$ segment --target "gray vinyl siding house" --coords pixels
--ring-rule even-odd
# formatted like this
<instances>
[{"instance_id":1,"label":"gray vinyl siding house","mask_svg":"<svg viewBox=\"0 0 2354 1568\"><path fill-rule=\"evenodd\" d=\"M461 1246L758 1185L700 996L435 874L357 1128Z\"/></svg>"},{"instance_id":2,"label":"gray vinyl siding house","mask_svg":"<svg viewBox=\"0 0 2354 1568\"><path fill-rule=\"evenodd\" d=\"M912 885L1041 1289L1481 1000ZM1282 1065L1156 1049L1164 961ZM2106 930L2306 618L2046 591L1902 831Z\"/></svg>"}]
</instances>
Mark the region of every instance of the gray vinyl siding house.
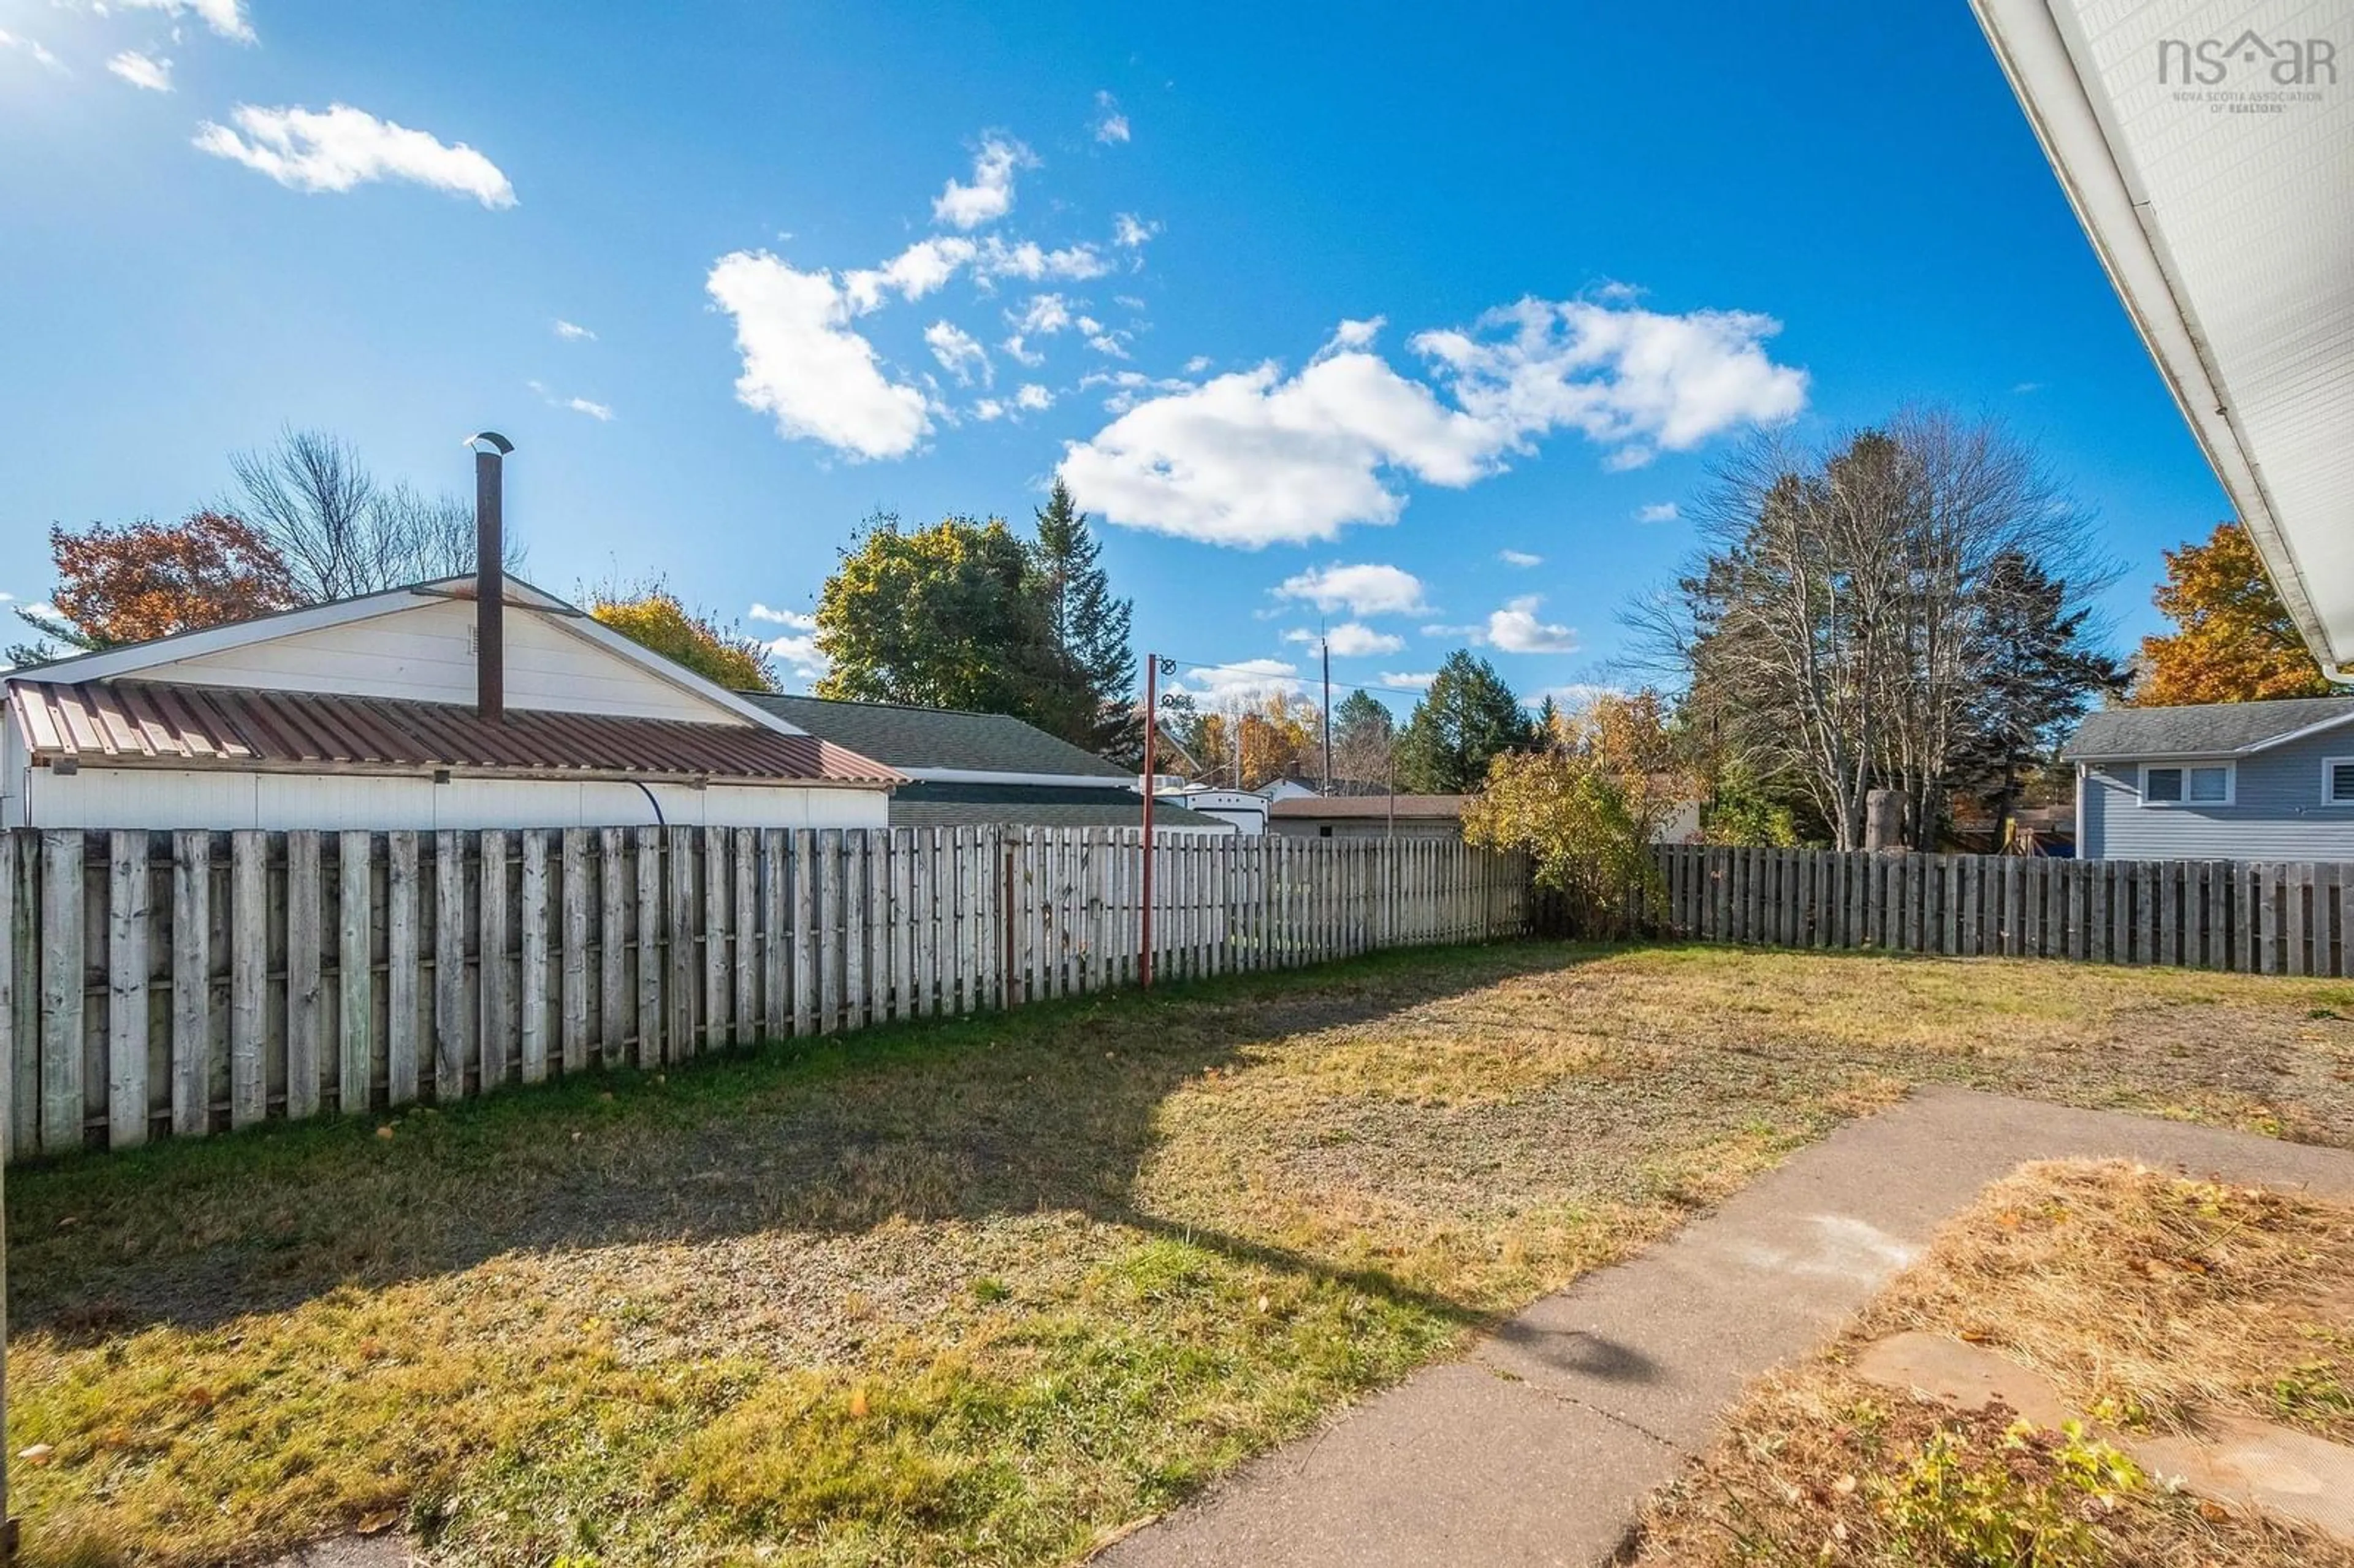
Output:
<instances>
[{"instance_id":1,"label":"gray vinyl siding house","mask_svg":"<svg viewBox=\"0 0 2354 1568\"><path fill-rule=\"evenodd\" d=\"M2089 715L2061 755L2077 768L2078 854L2083 858L2354 861L2354 695L2164 708L2116 709Z\"/></svg>"}]
</instances>

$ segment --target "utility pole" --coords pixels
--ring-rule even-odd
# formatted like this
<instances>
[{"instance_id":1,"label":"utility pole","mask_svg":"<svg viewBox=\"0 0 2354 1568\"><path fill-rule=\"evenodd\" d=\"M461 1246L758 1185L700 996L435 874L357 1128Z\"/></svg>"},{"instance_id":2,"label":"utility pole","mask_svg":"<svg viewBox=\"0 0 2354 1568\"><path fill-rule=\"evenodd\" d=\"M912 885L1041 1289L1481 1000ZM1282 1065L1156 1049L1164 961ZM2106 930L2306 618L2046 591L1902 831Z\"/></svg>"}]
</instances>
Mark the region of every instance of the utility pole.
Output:
<instances>
[{"instance_id":1,"label":"utility pole","mask_svg":"<svg viewBox=\"0 0 2354 1568\"><path fill-rule=\"evenodd\" d=\"M1329 639L1323 636L1320 630L1322 683L1321 743L1321 794L1329 798L1331 793L1331 706Z\"/></svg>"},{"instance_id":2,"label":"utility pole","mask_svg":"<svg viewBox=\"0 0 2354 1568\"><path fill-rule=\"evenodd\" d=\"M1145 661L1147 677L1142 821L1142 852L1140 934L1139 973L1141 989L1150 990L1153 969L1154 805L1157 787L1158 675L1175 673L1175 661L1149 653Z\"/></svg>"}]
</instances>

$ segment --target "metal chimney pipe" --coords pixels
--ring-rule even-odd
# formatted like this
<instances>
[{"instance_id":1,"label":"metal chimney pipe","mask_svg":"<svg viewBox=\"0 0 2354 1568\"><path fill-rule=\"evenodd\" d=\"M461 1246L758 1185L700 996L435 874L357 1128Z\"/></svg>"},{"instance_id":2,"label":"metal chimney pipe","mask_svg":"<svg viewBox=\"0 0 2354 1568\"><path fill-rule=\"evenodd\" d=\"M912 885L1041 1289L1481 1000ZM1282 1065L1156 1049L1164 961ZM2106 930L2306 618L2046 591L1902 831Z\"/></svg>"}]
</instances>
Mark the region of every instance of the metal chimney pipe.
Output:
<instances>
[{"instance_id":1,"label":"metal chimney pipe","mask_svg":"<svg viewBox=\"0 0 2354 1568\"><path fill-rule=\"evenodd\" d=\"M504 623L503 459L514 450L513 444L498 433L486 431L470 437L466 444L474 450L476 477L476 566L477 637L478 715L488 720L502 718L504 711Z\"/></svg>"}]
</instances>

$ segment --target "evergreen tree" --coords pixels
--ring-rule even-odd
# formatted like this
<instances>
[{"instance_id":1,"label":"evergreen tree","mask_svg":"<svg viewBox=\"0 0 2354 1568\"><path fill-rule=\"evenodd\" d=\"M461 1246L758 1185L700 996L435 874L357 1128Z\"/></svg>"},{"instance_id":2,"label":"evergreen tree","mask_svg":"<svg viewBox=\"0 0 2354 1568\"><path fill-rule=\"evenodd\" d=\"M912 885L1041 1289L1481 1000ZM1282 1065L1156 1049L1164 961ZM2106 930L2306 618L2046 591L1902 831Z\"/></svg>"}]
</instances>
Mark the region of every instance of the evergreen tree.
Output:
<instances>
[{"instance_id":1,"label":"evergreen tree","mask_svg":"<svg viewBox=\"0 0 2354 1568\"><path fill-rule=\"evenodd\" d=\"M1564 716L1552 694L1548 694L1543 699L1534 719L1533 729L1534 740L1539 747L1550 749L1564 745L1566 735Z\"/></svg>"},{"instance_id":2,"label":"evergreen tree","mask_svg":"<svg viewBox=\"0 0 2354 1568\"><path fill-rule=\"evenodd\" d=\"M1464 793L1477 789L1486 778L1490 762L1499 754L1526 748L1532 742L1531 726L1515 694L1489 662L1459 649L1447 656L1434 682L1416 706L1400 739L1397 772L1400 789L1415 793Z\"/></svg>"},{"instance_id":3,"label":"evergreen tree","mask_svg":"<svg viewBox=\"0 0 2354 1568\"><path fill-rule=\"evenodd\" d=\"M1140 723L1131 698L1137 665L1131 645L1132 600L1114 598L1099 559L1101 546L1065 482L1055 480L1046 506L1036 512L1037 532L1030 550L1036 592L1062 670L1060 690L1048 693L1035 722L1077 745L1108 755L1135 749L1140 742Z\"/></svg>"},{"instance_id":4,"label":"evergreen tree","mask_svg":"<svg viewBox=\"0 0 2354 1568\"><path fill-rule=\"evenodd\" d=\"M1391 778L1396 726L1387 706L1366 692L1355 691L1334 707L1331 728L1332 776L1337 782L1362 787L1385 785Z\"/></svg>"},{"instance_id":5,"label":"evergreen tree","mask_svg":"<svg viewBox=\"0 0 2354 1568\"><path fill-rule=\"evenodd\" d=\"M2096 692L2120 687L2126 674L2110 657L2086 643L2090 608L2072 608L2070 590L2021 552L2006 552L1995 557L1977 592L1982 602L1988 660L1969 717L1971 730L1957 751L1955 785L1987 797L1999 845L2025 770L2049 759L2067 732L2087 711Z\"/></svg>"}]
</instances>

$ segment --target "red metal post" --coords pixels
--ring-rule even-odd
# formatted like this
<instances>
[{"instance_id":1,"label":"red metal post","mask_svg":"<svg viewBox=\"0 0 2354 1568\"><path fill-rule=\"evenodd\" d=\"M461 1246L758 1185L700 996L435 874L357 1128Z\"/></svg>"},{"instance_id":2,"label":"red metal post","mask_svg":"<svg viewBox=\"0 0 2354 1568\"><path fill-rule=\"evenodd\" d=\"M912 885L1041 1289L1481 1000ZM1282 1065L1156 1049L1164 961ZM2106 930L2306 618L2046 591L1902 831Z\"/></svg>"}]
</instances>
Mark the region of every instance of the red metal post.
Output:
<instances>
[{"instance_id":1,"label":"red metal post","mask_svg":"<svg viewBox=\"0 0 2354 1568\"><path fill-rule=\"evenodd\" d=\"M1141 988L1149 990L1152 984L1153 924L1153 821L1157 761L1157 678L1160 662L1158 656L1149 654L1145 662L1147 673L1143 779L1140 941L1139 970Z\"/></svg>"}]
</instances>

